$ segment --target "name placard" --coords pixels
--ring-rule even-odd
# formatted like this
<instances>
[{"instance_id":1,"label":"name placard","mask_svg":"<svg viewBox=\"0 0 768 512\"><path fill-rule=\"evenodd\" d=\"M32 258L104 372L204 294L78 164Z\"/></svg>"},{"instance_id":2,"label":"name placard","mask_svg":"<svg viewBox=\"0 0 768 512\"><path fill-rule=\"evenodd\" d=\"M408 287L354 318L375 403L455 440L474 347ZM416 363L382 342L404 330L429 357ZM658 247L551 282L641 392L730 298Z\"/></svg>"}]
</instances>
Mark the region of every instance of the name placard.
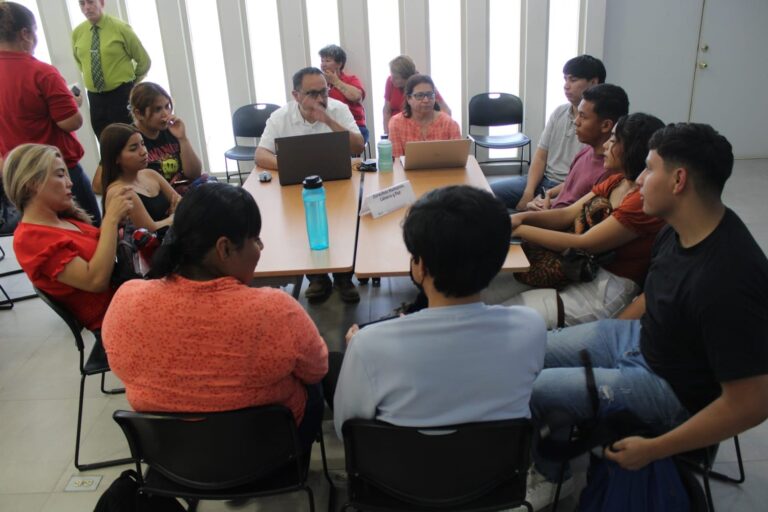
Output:
<instances>
[{"instance_id":1,"label":"name placard","mask_svg":"<svg viewBox=\"0 0 768 512\"><path fill-rule=\"evenodd\" d=\"M377 218L409 205L415 201L415 196L411 185L409 181L403 181L365 197L362 204L360 216L370 213L373 218Z\"/></svg>"}]
</instances>

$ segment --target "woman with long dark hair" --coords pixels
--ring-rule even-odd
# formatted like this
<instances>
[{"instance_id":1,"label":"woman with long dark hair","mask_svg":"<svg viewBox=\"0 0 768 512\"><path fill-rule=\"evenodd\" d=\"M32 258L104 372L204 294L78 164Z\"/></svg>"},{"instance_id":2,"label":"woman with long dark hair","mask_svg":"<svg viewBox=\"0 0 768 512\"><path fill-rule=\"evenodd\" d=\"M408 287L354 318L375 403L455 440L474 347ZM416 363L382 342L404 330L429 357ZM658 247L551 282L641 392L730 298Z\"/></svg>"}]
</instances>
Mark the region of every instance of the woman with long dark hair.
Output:
<instances>
[{"instance_id":1,"label":"woman with long dark hair","mask_svg":"<svg viewBox=\"0 0 768 512\"><path fill-rule=\"evenodd\" d=\"M217 183L208 183L190 190L180 203L175 215L172 229L154 256L149 280L134 280L123 284L115 296L104 321L103 338L111 368L125 384L128 401L134 409L141 411L205 412L230 410L272 403L284 404L294 413L302 443L308 450L320 426L323 406L318 384L327 371L327 347L309 316L292 297L280 290L249 287L263 247L260 237L261 216L253 197L243 189Z\"/></svg>"}]
</instances>

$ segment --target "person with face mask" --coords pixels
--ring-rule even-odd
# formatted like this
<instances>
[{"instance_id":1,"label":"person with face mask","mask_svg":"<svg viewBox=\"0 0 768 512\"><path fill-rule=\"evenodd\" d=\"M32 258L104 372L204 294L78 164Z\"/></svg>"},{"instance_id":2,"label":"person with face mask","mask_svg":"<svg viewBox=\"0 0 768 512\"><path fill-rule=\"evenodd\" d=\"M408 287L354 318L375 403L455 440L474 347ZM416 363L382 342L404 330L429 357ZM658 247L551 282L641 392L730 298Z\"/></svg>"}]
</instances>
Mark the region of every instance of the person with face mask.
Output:
<instances>
[{"instance_id":1,"label":"person with face mask","mask_svg":"<svg viewBox=\"0 0 768 512\"><path fill-rule=\"evenodd\" d=\"M427 296L428 307L416 313L359 328L355 325L347 332L347 346L333 396L330 389L341 354L332 353L325 397L332 396L335 428L341 438L342 424L350 418L375 419L402 426L426 427L485 421L530 417L529 402L534 380L544 364L546 330L543 321L534 310L524 307L486 306L479 295L501 268L508 252L511 227L505 206L490 193L468 186L451 186L431 191L412 205L403 222L403 237L411 258L411 277Z\"/></svg>"}]
</instances>

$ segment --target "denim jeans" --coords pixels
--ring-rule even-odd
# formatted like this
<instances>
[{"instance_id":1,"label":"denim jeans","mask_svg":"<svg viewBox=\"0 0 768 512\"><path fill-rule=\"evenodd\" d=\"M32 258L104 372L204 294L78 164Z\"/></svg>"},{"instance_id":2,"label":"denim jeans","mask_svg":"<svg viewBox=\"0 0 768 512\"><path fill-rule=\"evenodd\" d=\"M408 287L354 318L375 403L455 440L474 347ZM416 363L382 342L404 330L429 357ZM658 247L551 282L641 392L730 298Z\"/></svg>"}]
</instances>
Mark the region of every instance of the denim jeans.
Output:
<instances>
[{"instance_id":1,"label":"denim jeans","mask_svg":"<svg viewBox=\"0 0 768 512\"><path fill-rule=\"evenodd\" d=\"M515 209L523 195L527 184L528 175L522 175L491 183L492 192L501 200L502 200L508 209ZM540 195L547 189L554 187L561 183L552 180L544 176L535 189L535 195Z\"/></svg>"},{"instance_id":2,"label":"denim jeans","mask_svg":"<svg viewBox=\"0 0 768 512\"><path fill-rule=\"evenodd\" d=\"M531 401L532 418L537 427L547 423L551 428L553 437L566 440L570 425L595 417L587 390L585 372L579 357L580 350L585 349L589 351L594 369L595 379L601 406L611 403L631 411L643 422L660 433L666 432L688 419L689 414L679 401L668 383L651 370L639 349L641 325L639 321L613 320L608 319L549 332L544 369L535 381ZM542 459L534 448L533 455L537 470L551 481L557 481L561 464Z\"/></svg>"}]
</instances>

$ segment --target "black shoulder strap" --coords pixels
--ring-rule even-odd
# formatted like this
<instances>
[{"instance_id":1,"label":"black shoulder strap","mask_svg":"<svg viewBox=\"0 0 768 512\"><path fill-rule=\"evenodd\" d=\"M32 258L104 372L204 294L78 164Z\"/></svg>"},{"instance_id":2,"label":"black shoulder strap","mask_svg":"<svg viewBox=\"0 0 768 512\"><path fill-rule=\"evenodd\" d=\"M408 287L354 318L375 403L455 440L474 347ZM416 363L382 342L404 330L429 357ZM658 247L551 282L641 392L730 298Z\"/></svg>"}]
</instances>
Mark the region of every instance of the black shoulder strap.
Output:
<instances>
[{"instance_id":1,"label":"black shoulder strap","mask_svg":"<svg viewBox=\"0 0 768 512\"><path fill-rule=\"evenodd\" d=\"M597 417L599 409L599 398L591 358L589 352L585 349L580 351L579 355L585 370L587 390L592 406L595 417Z\"/></svg>"}]
</instances>

